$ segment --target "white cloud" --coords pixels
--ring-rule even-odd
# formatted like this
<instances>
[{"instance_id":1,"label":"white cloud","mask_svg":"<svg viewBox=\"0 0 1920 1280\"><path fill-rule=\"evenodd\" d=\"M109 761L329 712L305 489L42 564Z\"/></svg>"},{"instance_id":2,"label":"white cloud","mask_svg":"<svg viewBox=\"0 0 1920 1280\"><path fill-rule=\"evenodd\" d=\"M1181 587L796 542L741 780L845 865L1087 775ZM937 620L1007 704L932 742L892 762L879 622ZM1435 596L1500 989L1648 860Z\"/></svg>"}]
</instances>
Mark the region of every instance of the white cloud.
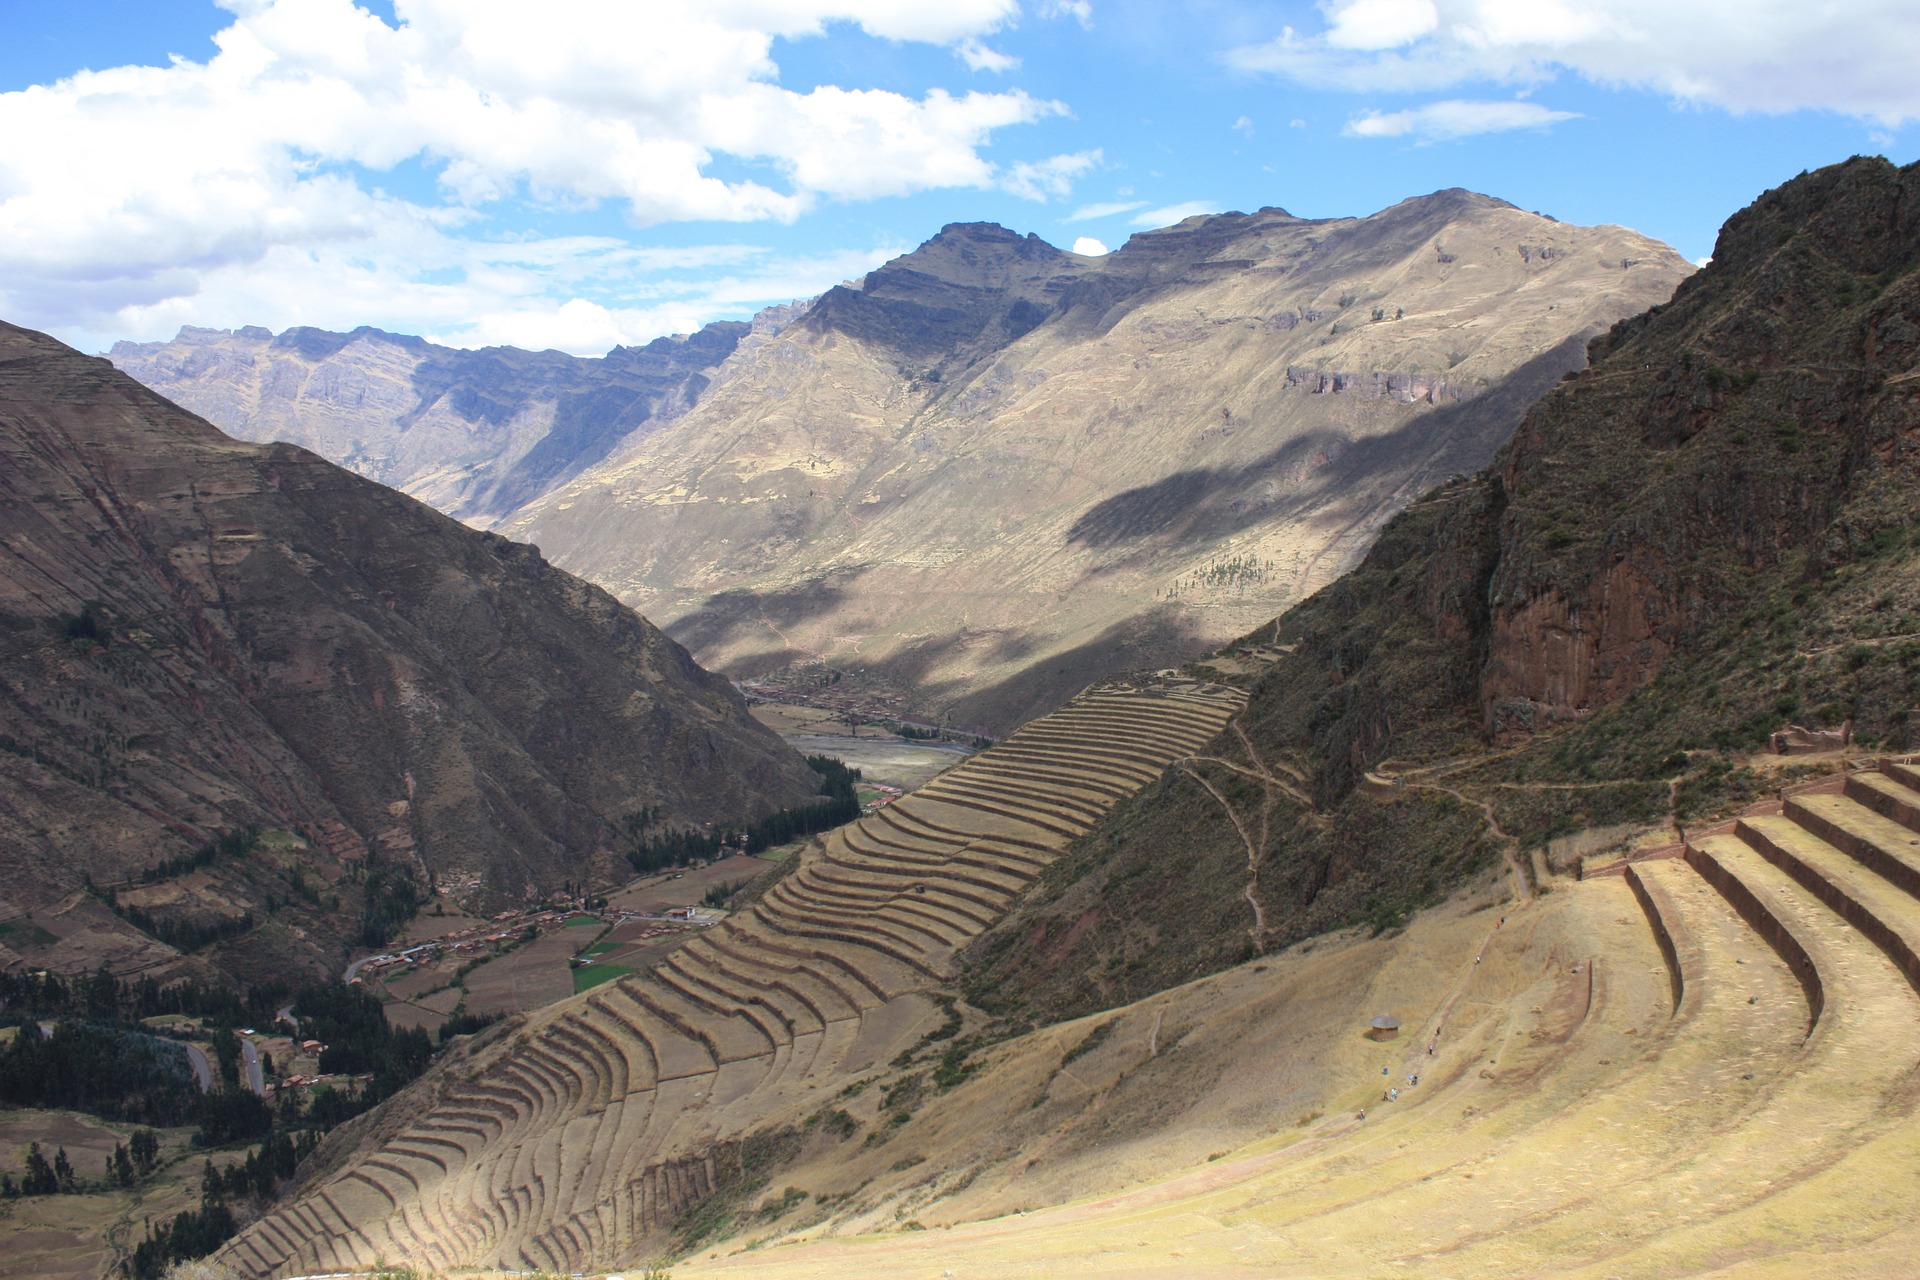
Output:
<instances>
[{"instance_id":1,"label":"white cloud","mask_svg":"<svg viewBox=\"0 0 1920 1280\"><path fill-rule=\"evenodd\" d=\"M954 46L956 55L972 70L1002 73L1018 68L1022 61L1017 57L994 50L977 39L969 38Z\"/></svg>"},{"instance_id":2,"label":"white cloud","mask_svg":"<svg viewBox=\"0 0 1920 1280\"><path fill-rule=\"evenodd\" d=\"M1039 10L1040 16L1044 18L1073 17L1083 29L1092 27L1092 6L1089 0L1042 0Z\"/></svg>"},{"instance_id":3,"label":"white cloud","mask_svg":"<svg viewBox=\"0 0 1920 1280\"><path fill-rule=\"evenodd\" d=\"M1236 49L1228 60L1241 68L1271 72L1306 85L1353 90L1431 91L1471 82L1541 84L1566 70L1601 85L1649 89L1687 103L1769 113L1824 109L1892 127L1920 118L1920 75L1915 74L1915 50L1920 48L1920 6L1909 0L1850 0L1845 4L1812 4L1799 0L1328 0L1326 30L1304 34L1287 27L1271 42Z\"/></svg>"},{"instance_id":4,"label":"white cloud","mask_svg":"<svg viewBox=\"0 0 1920 1280\"><path fill-rule=\"evenodd\" d=\"M1020 162L1010 167L1001 184L1008 192L1026 199L1043 200L1050 198L1063 198L1070 193L1073 180L1099 165L1102 159L1102 150L1094 149L1089 151L1056 155L1040 162Z\"/></svg>"},{"instance_id":5,"label":"white cloud","mask_svg":"<svg viewBox=\"0 0 1920 1280\"><path fill-rule=\"evenodd\" d=\"M1255 129L1254 122L1249 116L1240 115L1231 127L1249 138L1253 137Z\"/></svg>"},{"instance_id":6,"label":"white cloud","mask_svg":"<svg viewBox=\"0 0 1920 1280\"><path fill-rule=\"evenodd\" d=\"M344 272L345 293L406 300L407 314L435 315L434 288L419 283L418 272L469 270L488 220L510 203L576 211L609 202L635 222L791 220L825 199L868 199L952 186L1063 193L1077 163L1068 157L1002 169L982 153L997 131L1065 110L1021 92L910 94L827 84L799 92L778 85L773 46L848 21L883 39L975 44L1017 18L1019 0L718 0L547 0L400 0L396 28L346 0L223 0L235 14L208 62L98 70L0 97L0 314L72 337L152 336L159 321L297 323L339 301L328 272ZM523 260L499 306L518 313L536 297L544 268ZM545 299L562 334L587 332L597 321L562 290ZM411 183L383 176L400 165L422 165L439 191L407 200L381 189ZM253 293L269 310L251 313L215 309L250 294L235 272L282 273ZM483 316L492 305L470 286L451 295ZM716 168L723 156L751 167L752 177ZM313 289L296 315L294 280Z\"/></svg>"},{"instance_id":7,"label":"white cloud","mask_svg":"<svg viewBox=\"0 0 1920 1280\"><path fill-rule=\"evenodd\" d=\"M1063 220L1069 222L1100 219L1137 210L1145 207L1147 201L1127 200L1126 201L1095 203L1081 206Z\"/></svg>"},{"instance_id":8,"label":"white cloud","mask_svg":"<svg viewBox=\"0 0 1920 1280\"><path fill-rule=\"evenodd\" d=\"M1351 118L1341 132L1351 137L1382 138L1413 136L1428 140L1447 140L1488 133L1529 128L1543 128L1567 119L1578 118L1578 113L1554 110L1526 101L1473 101L1451 100L1432 103L1418 108L1388 113L1368 111Z\"/></svg>"},{"instance_id":9,"label":"white cloud","mask_svg":"<svg viewBox=\"0 0 1920 1280\"><path fill-rule=\"evenodd\" d=\"M1104 242L1092 237L1083 236L1075 239L1072 245L1072 252L1084 256L1103 256L1111 252Z\"/></svg>"},{"instance_id":10,"label":"white cloud","mask_svg":"<svg viewBox=\"0 0 1920 1280\"><path fill-rule=\"evenodd\" d=\"M1397 48L1431 32L1439 26L1439 16L1433 0L1348 0L1332 12L1332 25L1326 36L1327 43L1337 48L1367 50Z\"/></svg>"},{"instance_id":11,"label":"white cloud","mask_svg":"<svg viewBox=\"0 0 1920 1280\"><path fill-rule=\"evenodd\" d=\"M1192 217L1220 212L1217 204L1200 200L1195 200L1167 206L1145 212L1131 219L1132 226L1151 228L1171 225Z\"/></svg>"}]
</instances>

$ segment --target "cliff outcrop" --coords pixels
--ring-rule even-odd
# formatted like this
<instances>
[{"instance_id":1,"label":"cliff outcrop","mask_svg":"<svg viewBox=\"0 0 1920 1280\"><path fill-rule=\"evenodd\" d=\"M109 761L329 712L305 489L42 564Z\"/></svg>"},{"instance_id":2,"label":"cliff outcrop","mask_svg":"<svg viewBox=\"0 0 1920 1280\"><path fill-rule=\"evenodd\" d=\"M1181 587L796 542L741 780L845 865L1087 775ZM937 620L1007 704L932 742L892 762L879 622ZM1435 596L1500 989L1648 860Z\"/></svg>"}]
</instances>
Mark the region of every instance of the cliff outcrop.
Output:
<instances>
[{"instance_id":1,"label":"cliff outcrop","mask_svg":"<svg viewBox=\"0 0 1920 1280\"><path fill-rule=\"evenodd\" d=\"M1859 158L1788 182L1727 221L1710 266L1681 285L1671 302L1615 325L1590 345L1591 364L1539 399L1489 468L1431 491L1388 524L1360 566L1213 659L1251 684L1250 707L1228 734L1091 833L975 952L974 998L1043 1018L1129 1000L1292 939L1356 921L1387 929L1464 877L1509 861L1521 879L1552 838L1622 824L1697 820L1744 801L1760 786L1750 758L1789 723L1912 750L1920 693L1920 335L1920 167Z\"/></svg>"},{"instance_id":2,"label":"cliff outcrop","mask_svg":"<svg viewBox=\"0 0 1920 1280\"><path fill-rule=\"evenodd\" d=\"M204 954L232 971L332 965L371 899L435 886L464 885L477 906L603 878L615 865L618 820L648 804L680 823L731 820L807 799L813 775L777 737L751 720L731 686L605 592L548 565L536 549L477 531L293 446L238 443L111 368L30 330L0 329L0 795L0 913L63 912L58 938L92 936L78 962L110 955L123 970L164 968L178 960L85 893L134 885L148 915L221 940ZM265 832L255 849L200 868L169 871L222 834Z\"/></svg>"}]
</instances>

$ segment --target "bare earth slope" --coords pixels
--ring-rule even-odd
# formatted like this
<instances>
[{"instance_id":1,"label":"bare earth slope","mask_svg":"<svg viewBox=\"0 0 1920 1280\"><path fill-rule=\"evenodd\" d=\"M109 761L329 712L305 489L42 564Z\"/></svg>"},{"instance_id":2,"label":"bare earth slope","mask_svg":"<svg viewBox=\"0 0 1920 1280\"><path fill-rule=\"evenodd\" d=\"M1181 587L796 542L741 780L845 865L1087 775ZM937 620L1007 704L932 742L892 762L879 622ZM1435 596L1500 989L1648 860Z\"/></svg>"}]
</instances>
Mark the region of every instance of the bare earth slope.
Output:
<instances>
[{"instance_id":1,"label":"bare earth slope","mask_svg":"<svg viewBox=\"0 0 1920 1280\"><path fill-rule=\"evenodd\" d=\"M255 326L232 331L186 327L170 342L116 344L109 357L117 367L242 440L292 442L482 527L607 457L621 442L670 422L700 398L724 361L746 340L749 346L779 330L792 308L773 308L750 324L718 321L691 335L661 339L595 359L502 347L463 351L365 327L343 334L301 327L276 335Z\"/></svg>"},{"instance_id":2,"label":"bare earth slope","mask_svg":"<svg viewBox=\"0 0 1920 1280\"><path fill-rule=\"evenodd\" d=\"M241 827L301 829L318 847L300 870L339 910L295 901L284 869L242 874L215 896L221 919L253 913L254 933L226 947L268 963L334 961L371 854L415 880L478 876L497 899L600 876L611 859L612 823L648 803L680 822L731 820L807 799L815 781L798 756L750 717L731 686L606 593L547 565L534 550L469 528L293 446L240 444L112 369L29 330L0 329L0 820L5 915L76 898L84 878L111 886ZM269 895L285 907L269 920Z\"/></svg>"},{"instance_id":3,"label":"bare earth slope","mask_svg":"<svg viewBox=\"0 0 1920 1280\"><path fill-rule=\"evenodd\" d=\"M1690 269L1671 249L1619 227L1571 227L1488 198L1451 190L1404 202L1367 219L1301 220L1274 209L1204 218L1138 236L1107 258L1083 258L988 224L950 226L920 249L826 295L775 339L731 360L728 376L679 421L630 445L502 525L649 613L709 663L741 675L822 660L921 711L1004 730L1107 672L1161 664L1237 634L1335 577L1356 560L1385 520L1434 482L1485 464L1533 397L1583 360L1584 339L1666 297Z\"/></svg>"}]
</instances>

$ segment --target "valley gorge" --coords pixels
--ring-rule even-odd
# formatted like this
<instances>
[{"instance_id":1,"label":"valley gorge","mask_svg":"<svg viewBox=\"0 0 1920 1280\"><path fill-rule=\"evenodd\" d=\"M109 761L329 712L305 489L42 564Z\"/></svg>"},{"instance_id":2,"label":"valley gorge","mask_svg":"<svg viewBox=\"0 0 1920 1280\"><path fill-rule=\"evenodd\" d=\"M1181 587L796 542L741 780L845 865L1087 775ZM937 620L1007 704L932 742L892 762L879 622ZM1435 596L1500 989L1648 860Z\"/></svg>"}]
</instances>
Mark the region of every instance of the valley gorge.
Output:
<instances>
[{"instance_id":1,"label":"valley gorge","mask_svg":"<svg viewBox=\"0 0 1920 1280\"><path fill-rule=\"evenodd\" d=\"M335 1055L325 1081L280 1067L275 1138L357 1092L253 1191L168 1194L230 1215L202 1264L236 1280L585 1274L825 1280L911 1276L1822 1276L1898 1274L1920 1239L1905 1192L1920 1162L1920 439L1920 166L1858 158L1794 177L1728 218L1704 267L1629 229L1574 226L1460 189L1412 198L1366 218L1298 219L1278 209L1193 217L1090 257L987 223L963 223L819 298L593 359L499 348L461 352L378 331L202 329L90 359L36 332L0 325L0 851L0 977L18 994L42 966L72 983L65 1021L127 997L92 972L261 992L295 968L420 1052L405 1079ZM311 987L227 1016L248 1045L322 1015ZM916 747L945 754L898 787L845 768ZM16 995L0 1064L24 1058L38 1015ZM406 881L391 945L354 933ZM830 795L837 825L795 824Z\"/></svg>"},{"instance_id":2,"label":"valley gorge","mask_svg":"<svg viewBox=\"0 0 1920 1280\"><path fill-rule=\"evenodd\" d=\"M672 416L595 418L592 449L510 507L450 496L431 457L442 439L486 441L511 394L480 369L560 361L551 353L439 353L433 360L474 371L466 390L443 395L422 366L373 413L311 403L325 388L371 386L359 369L395 341L373 335L185 335L171 344L116 350L121 366L242 435L286 429L340 461L422 452L414 472L369 472L541 550L654 619L705 663L738 678L833 679L892 713L999 735L1107 674L1171 664L1240 633L1340 575L1389 517L1431 484L1485 465L1533 398L1583 362L1586 339L1667 296L1690 268L1670 248L1619 227L1572 227L1466 191L1443 191L1365 217L1302 221L1276 209L1201 217L1135 237L1107 257L1085 258L989 224L952 225L917 250L809 304L765 314L724 360L683 383ZM725 339L712 326L684 342L646 348L718 352ZM308 389L268 412L258 386ZM638 357L624 350L568 368L610 370ZM527 451L566 455L558 428Z\"/></svg>"}]
</instances>

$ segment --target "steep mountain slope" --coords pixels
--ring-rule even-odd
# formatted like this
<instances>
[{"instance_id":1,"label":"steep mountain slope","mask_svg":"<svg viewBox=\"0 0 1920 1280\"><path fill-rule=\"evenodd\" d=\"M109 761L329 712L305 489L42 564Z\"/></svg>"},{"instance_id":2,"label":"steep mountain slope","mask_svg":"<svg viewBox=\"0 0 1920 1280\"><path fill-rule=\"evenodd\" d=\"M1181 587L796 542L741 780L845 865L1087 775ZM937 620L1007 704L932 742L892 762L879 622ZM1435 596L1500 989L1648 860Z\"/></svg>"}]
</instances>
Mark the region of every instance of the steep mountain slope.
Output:
<instances>
[{"instance_id":1,"label":"steep mountain slope","mask_svg":"<svg viewBox=\"0 0 1920 1280\"><path fill-rule=\"evenodd\" d=\"M1008 728L1111 670L1161 664L1237 634L1345 570L1389 516L1439 479L1484 465L1532 398L1581 361L1585 338L1667 296L1690 269L1669 248L1618 227L1570 227L1482 196L1448 190L1361 219L1301 220L1275 209L1202 218L1138 236L1106 258L1083 258L991 225L953 225L918 250L826 295L776 339L730 360L728 377L674 425L637 441L501 525L648 612L710 664L748 675L828 661L854 683L960 723Z\"/></svg>"},{"instance_id":2,"label":"steep mountain slope","mask_svg":"<svg viewBox=\"0 0 1920 1280\"><path fill-rule=\"evenodd\" d=\"M478 532L293 446L237 443L99 361L23 328L0 329L0 757L0 917L57 907L124 969L168 962L170 949L143 942L76 891L129 883L223 834L251 827L304 832L315 851L226 857L205 872L133 891L136 904L181 926L248 925L216 953L236 968L333 963L364 899L411 881L476 879L495 901L604 875L612 859L613 823L645 804L680 822L730 820L806 799L814 776L777 737L751 720L731 686L604 592L547 565L535 550Z\"/></svg>"},{"instance_id":3,"label":"steep mountain slope","mask_svg":"<svg viewBox=\"0 0 1920 1280\"><path fill-rule=\"evenodd\" d=\"M1693 821L1751 797L1765 785L1752 754L1789 721L1912 749L1920 685L1920 211L1920 169L1861 158L1790 181L1727 221L1710 267L1681 286L1671 303L1619 324L1592 345L1592 366L1541 399L1491 468L1430 493L1389 524L1361 566L1218 659L1218 668L1254 672L1247 713L1191 767L1173 772L1076 846L976 953L972 992L985 1004L1046 1019L1126 1000L1308 934L1360 918L1386 928L1468 871L1505 853L1521 872L1551 838L1626 822Z\"/></svg>"},{"instance_id":4,"label":"steep mountain slope","mask_svg":"<svg viewBox=\"0 0 1920 1280\"><path fill-rule=\"evenodd\" d=\"M753 324L718 321L693 334L615 350L598 360L505 347L461 351L365 327L346 334L296 327L276 336L256 325L232 331L186 327L170 342L116 344L109 357L118 368L242 440L292 442L482 527L604 459L622 441L668 424L699 399L726 359L745 341L751 345L776 333L795 309L783 306L763 313Z\"/></svg>"}]
</instances>

